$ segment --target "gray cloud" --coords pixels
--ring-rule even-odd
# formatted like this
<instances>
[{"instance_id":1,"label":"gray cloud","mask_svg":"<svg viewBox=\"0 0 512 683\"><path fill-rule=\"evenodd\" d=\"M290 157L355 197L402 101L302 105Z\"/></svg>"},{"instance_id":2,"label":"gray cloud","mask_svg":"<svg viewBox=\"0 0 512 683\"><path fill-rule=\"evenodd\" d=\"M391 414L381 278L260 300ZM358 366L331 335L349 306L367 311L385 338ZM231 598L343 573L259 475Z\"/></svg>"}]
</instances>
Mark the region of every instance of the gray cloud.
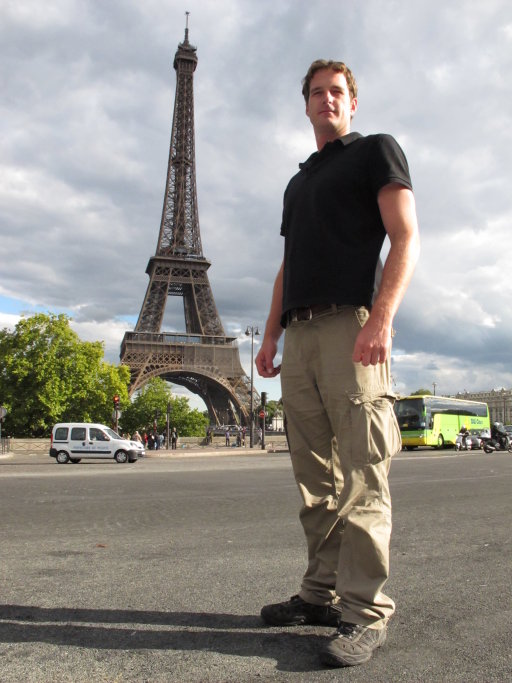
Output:
<instances>
[{"instance_id":1,"label":"gray cloud","mask_svg":"<svg viewBox=\"0 0 512 683\"><path fill-rule=\"evenodd\" d=\"M512 288L508 281L512 213L508 189L511 183L511 109L512 14L506 0L489 0L485 3L456 1L442 7L423 0L408 4L373 0L362 3L250 0L164 2L49 0L20 0L3 8L0 23L1 60L0 217L4 273L0 284L0 319L12 325L13 306L23 311L31 306L70 312L83 338L104 339L108 360L117 360L122 333L138 314L147 285L146 264L155 249L161 215L175 86L172 58L184 32L185 10L190 10L190 41L198 47L199 62L195 79L197 179L203 251L212 264L209 274L217 305L228 333L265 322L273 281L283 254L279 232L283 189L299 163L315 148L305 112L299 85L310 61L321 56L344 59L355 71L360 87L359 108L353 127L363 133L386 131L396 136L409 157L422 233L422 258L396 321L394 372L401 390L407 391L436 382L447 392L511 385ZM169 302L169 324L182 320L179 302ZM250 348L241 338L241 359L249 371Z\"/></svg>"}]
</instances>

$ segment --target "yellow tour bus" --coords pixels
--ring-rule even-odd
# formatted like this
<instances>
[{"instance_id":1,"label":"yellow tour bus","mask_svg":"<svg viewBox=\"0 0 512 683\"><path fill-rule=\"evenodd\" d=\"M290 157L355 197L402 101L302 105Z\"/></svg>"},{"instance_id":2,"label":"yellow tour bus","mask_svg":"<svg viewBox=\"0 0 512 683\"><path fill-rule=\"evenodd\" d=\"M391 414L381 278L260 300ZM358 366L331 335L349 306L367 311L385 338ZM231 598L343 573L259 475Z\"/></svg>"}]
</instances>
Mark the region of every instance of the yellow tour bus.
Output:
<instances>
[{"instance_id":1,"label":"yellow tour bus","mask_svg":"<svg viewBox=\"0 0 512 683\"><path fill-rule=\"evenodd\" d=\"M402 444L406 449L411 450L419 446L432 446L440 449L445 445L455 445L456 437L463 425L467 427L471 433L478 434L483 430L490 430L489 410L487 403L430 395L414 395L398 399L395 403L395 412L401 432Z\"/></svg>"}]
</instances>

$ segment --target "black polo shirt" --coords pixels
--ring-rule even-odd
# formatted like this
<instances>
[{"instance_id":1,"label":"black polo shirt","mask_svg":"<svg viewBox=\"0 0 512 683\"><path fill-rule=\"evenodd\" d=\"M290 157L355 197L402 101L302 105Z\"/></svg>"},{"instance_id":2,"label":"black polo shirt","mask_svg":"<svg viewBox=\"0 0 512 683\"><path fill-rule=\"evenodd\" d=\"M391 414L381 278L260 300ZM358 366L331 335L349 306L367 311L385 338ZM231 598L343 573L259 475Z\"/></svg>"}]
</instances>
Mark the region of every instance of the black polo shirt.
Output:
<instances>
[{"instance_id":1,"label":"black polo shirt","mask_svg":"<svg viewBox=\"0 0 512 683\"><path fill-rule=\"evenodd\" d=\"M325 145L322 150L311 155L306 162L299 165L300 170L290 181L285 192L281 233L285 238L283 286L283 314L290 309L324 303L348 304L356 306L370 306L372 298L376 267L386 233L381 218L377 200L378 191L387 184L396 182L412 190L407 162L403 152L392 136L380 134L364 137L354 132Z\"/></svg>"}]
</instances>

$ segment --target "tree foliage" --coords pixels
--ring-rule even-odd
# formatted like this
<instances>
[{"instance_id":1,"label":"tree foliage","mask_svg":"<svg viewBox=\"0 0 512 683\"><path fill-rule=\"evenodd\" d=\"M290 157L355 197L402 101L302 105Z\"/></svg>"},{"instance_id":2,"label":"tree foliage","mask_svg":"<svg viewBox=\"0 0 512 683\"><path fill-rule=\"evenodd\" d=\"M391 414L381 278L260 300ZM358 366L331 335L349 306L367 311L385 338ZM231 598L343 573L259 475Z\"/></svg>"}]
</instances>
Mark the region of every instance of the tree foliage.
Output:
<instances>
[{"instance_id":1,"label":"tree foliage","mask_svg":"<svg viewBox=\"0 0 512 683\"><path fill-rule=\"evenodd\" d=\"M432 393L430 390L422 388L421 388L417 390L413 392L412 392L411 396L414 395L432 395Z\"/></svg>"},{"instance_id":2,"label":"tree foliage","mask_svg":"<svg viewBox=\"0 0 512 683\"><path fill-rule=\"evenodd\" d=\"M36 314L30 317L21 319L12 332L5 329L0 332L0 402L8 410L4 426L5 432L12 436L48 436L54 423L65 421L90 421L110 424L113 406L112 401L114 394L118 394L122 402L128 402L129 369L125 366L115 366L103 360L103 346L101 342L83 342L70 327L68 317L63 314Z\"/></svg>"},{"instance_id":3,"label":"tree foliage","mask_svg":"<svg viewBox=\"0 0 512 683\"><path fill-rule=\"evenodd\" d=\"M167 417L167 407L170 406L170 428L176 427L179 436L201 436L205 434L208 423L208 417L196 409L190 409L187 397L174 397L170 387L165 381L158 377L149 380L136 395L131 403L123 410L120 422L122 430L131 434L136 430L141 431L153 431L155 420L157 425L157 433L165 433Z\"/></svg>"},{"instance_id":4,"label":"tree foliage","mask_svg":"<svg viewBox=\"0 0 512 683\"><path fill-rule=\"evenodd\" d=\"M266 411L265 424L268 425L272 425L273 419L276 414L282 411L282 401L270 400L266 403L265 413Z\"/></svg>"}]
</instances>

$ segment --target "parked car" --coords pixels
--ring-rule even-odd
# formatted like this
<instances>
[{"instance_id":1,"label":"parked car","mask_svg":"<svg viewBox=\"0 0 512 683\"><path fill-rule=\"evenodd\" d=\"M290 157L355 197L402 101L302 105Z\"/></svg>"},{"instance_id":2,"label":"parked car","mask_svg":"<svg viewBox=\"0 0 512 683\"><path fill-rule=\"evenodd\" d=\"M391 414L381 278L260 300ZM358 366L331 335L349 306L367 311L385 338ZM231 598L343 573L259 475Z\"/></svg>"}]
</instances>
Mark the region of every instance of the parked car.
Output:
<instances>
[{"instance_id":1,"label":"parked car","mask_svg":"<svg viewBox=\"0 0 512 683\"><path fill-rule=\"evenodd\" d=\"M56 459L56 463L63 464L68 462L79 463L83 458L106 459L114 459L119 463L136 462L138 458L145 455L144 446L139 442L125 439L107 426L97 423L60 423L53 426L49 455Z\"/></svg>"}]
</instances>

